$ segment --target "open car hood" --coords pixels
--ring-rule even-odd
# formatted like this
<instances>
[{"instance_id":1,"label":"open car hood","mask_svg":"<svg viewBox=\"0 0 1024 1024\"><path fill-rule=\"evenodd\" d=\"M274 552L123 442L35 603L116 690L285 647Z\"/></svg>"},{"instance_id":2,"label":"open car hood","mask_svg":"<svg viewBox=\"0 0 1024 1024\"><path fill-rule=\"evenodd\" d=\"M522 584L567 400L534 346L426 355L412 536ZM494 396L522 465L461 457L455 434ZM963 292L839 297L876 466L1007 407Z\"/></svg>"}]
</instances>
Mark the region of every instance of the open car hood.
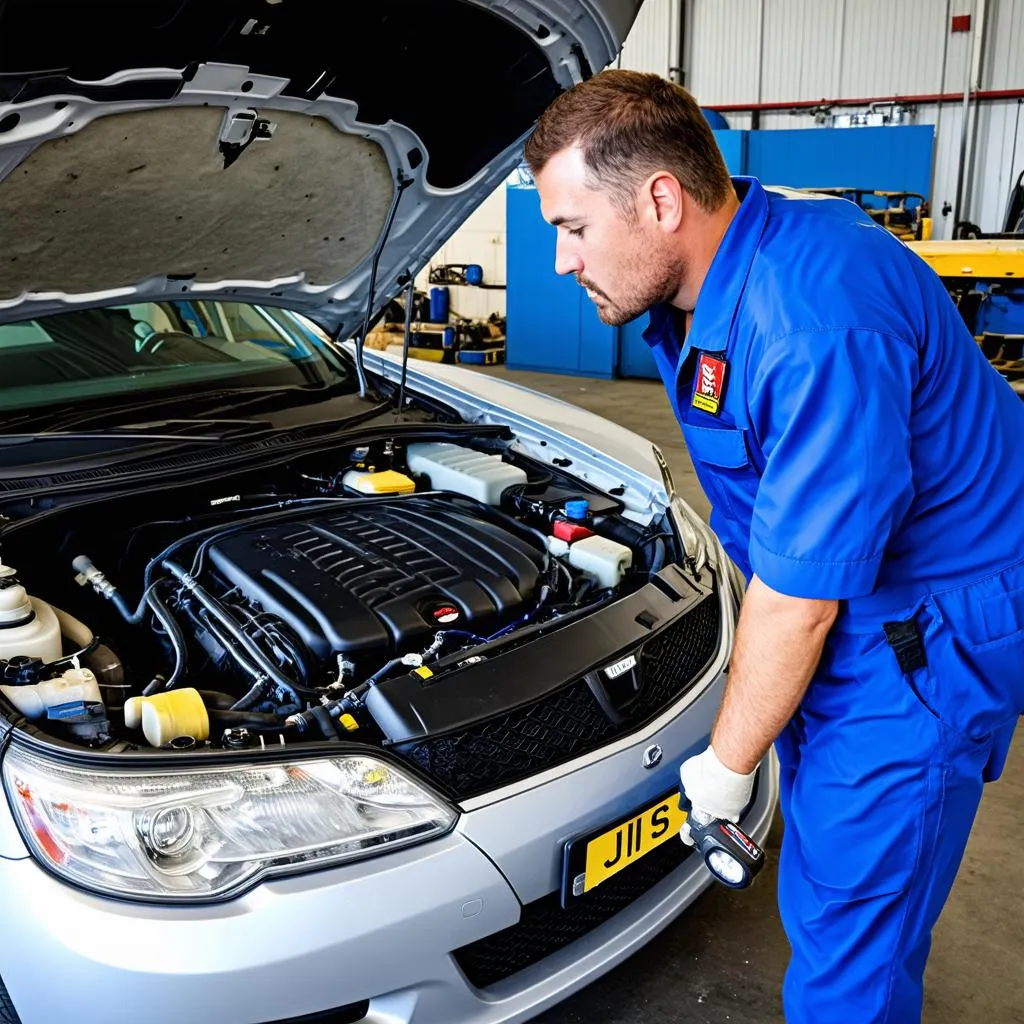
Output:
<instances>
[{"instance_id":1,"label":"open car hood","mask_svg":"<svg viewBox=\"0 0 1024 1024\"><path fill-rule=\"evenodd\" d=\"M82 307L189 295L265 302L296 309L343 338L362 324L374 256L378 261L373 311L379 310L518 163L523 140L546 105L561 91L611 62L640 5L632 0L381 0L370 4L280 0L147 0L69 4L38 0L8 0L0 6L0 323Z\"/></svg>"}]
</instances>

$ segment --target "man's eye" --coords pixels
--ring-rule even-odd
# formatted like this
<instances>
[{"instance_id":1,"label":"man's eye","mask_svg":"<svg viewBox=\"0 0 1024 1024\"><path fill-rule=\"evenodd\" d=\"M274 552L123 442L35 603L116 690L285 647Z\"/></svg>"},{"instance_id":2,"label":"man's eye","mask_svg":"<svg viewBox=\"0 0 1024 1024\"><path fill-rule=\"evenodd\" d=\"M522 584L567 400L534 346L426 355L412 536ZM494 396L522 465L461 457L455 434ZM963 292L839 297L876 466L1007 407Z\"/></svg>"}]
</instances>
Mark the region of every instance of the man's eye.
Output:
<instances>
[{"instance_id":1,"label":"man's eye","mask_svg":"<svg viewBox=\"0 0 1024 1024\"><path fill-rule=\"evenodd\" d=\"M577 238L583 238L584 230L583 226L578 228L571 228L567 229L570 236Z\"/></svg>"}]
</instances>

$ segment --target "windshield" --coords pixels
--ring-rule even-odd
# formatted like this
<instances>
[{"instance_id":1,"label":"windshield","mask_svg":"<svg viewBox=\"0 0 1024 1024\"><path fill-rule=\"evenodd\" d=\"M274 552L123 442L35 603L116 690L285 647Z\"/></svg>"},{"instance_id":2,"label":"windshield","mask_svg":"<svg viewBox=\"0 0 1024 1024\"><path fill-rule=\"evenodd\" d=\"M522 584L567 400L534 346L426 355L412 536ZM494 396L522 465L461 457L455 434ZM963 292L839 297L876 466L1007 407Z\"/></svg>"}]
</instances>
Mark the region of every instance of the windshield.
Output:
<instances>
[{"instance_id":1,"label":"windshield","mask_svg":"<svg viewBox=\"0 0 1024 1024\"><path fill-rule=\"evenodd\" d=\"M324 387L350 381L346 366L330 348L327 337L307 319L288 311L244 303L182 300L136 303L69 312L0 326L0 412L94 399L137 401L148 392L176 389L197 394L212 388L286 388L296 386Z\"/></svg>"}]
</instances>

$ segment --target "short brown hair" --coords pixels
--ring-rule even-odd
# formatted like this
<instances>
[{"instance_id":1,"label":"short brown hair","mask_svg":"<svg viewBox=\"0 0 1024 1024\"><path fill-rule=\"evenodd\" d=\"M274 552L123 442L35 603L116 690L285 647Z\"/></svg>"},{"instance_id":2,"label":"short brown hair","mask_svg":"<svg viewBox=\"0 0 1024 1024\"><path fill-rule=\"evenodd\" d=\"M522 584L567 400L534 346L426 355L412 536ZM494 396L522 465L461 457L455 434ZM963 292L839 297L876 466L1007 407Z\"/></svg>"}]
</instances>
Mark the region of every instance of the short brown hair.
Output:
<instances>
[{"instance_id":1,"label":"short brown hair","mask_svg":"<svg viewBox=\"0 0 1024 1024\"><path fill-rule=\"evenodd\" d=\"M557 98L542 115L524 150L532 174L539 174L551 156L578 143L595 188L605 189L626 214L634 212L636 191L645 179L657 170L669 170L700 207L710 212L719 208L733 191L728 171L708 123L693 97L685 89L655 74L611 68L572 88Z\"/></svg>"}]
</instances>

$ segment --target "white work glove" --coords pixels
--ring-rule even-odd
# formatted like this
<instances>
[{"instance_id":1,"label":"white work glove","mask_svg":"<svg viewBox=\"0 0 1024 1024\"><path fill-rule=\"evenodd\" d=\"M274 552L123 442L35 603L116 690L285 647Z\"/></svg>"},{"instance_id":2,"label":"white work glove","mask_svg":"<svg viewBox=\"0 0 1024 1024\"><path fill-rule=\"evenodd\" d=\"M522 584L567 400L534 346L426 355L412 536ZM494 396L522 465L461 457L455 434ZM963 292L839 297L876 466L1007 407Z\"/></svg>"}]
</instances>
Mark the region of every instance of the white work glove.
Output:
<instances>
[{"instance_id":1,"label":"white work glove","mask_svg":"<svg viewBox=\"0 0 1024 1024\"><path fill-rule=\"evenodd\" d=\"M682 789L691 806L691 816L700 824L714 819L722 819L736 822L751 798L755 772L743 774L731 770L722 763L710 745L703 752L688 759L680 766L680 777ZM680 838L688 845L693 845L688 819L680 829Z\"/></svg>"}]
</instances>

